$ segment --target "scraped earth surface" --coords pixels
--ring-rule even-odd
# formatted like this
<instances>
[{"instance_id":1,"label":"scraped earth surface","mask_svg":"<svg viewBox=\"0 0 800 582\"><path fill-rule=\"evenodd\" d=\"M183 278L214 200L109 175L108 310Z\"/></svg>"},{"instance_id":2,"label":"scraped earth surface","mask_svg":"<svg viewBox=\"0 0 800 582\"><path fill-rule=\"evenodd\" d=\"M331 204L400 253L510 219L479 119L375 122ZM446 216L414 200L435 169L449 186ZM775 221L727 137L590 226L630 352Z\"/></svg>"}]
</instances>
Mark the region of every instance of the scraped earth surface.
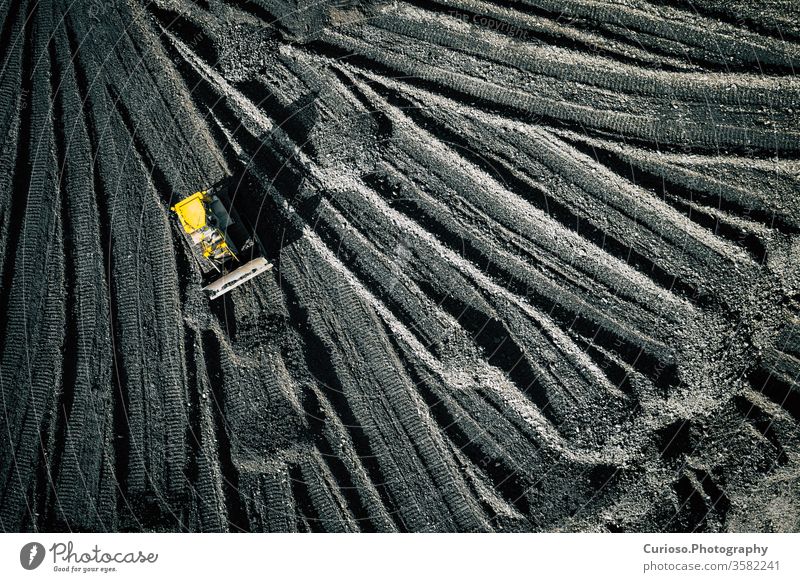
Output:
<instances>
[{"instance_id":1,"label":"scraped earth surface","mask_svg":"<svg viewBox=\"0 0 800 582\"><path fill-rule=\"evenodd\" d=\"M800 81L800 15L794 3L734 0L540 0L322 1L122 0L64 1L6 0L0 4L0 409L0 529L9 531L793 531L800 529ZM233 175L236 206L255 226L275 269L212 303L204 296L200 271L168 208L176 199Z\"/></svg>"}]
</instances>

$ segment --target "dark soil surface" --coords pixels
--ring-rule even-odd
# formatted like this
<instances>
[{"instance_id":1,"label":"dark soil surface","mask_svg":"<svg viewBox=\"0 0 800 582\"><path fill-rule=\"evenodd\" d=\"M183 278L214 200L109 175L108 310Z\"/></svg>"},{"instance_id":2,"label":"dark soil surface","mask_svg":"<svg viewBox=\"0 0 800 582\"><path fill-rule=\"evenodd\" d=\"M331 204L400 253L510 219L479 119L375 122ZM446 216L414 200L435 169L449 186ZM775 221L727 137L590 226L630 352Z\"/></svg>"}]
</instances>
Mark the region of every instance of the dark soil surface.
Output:
<instances>
[{"instance_id":1,"label":"dark soil surface","mask_svg":"<svg viewBox=\"0 0 800 582\"><path fill-rule=\"evenodd\" d=\"M346 0L1 0L0 22L0 531L800 531L800 78L800 11L796 2L733 0L419 0L391 2ZM236 209L252 223L275 269L211 303L202 291L202 273L168 209L176 199L231 176Z\"/></svg>"}]
</instances>

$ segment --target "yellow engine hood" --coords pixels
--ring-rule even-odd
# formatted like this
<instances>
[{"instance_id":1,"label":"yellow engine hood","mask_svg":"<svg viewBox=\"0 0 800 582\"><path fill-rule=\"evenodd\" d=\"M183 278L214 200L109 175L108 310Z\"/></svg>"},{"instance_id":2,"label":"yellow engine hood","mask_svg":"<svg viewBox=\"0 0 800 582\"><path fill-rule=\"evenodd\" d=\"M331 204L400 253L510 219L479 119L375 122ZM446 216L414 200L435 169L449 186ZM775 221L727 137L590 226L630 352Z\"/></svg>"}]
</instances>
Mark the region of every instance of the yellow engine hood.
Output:
<instances>
[{"instance_id":1,"label":"yellow engine hood","mask_svg":"<svg viewBox=\"0 0 800 582\"><path fill-rule=\"evenodd\" d=\"M205 192L198 192L178 202L172 209L176 212L185 231L190 234L195 231L205 227L207 223L205 203Z\"/></svg>"}]
</instances>

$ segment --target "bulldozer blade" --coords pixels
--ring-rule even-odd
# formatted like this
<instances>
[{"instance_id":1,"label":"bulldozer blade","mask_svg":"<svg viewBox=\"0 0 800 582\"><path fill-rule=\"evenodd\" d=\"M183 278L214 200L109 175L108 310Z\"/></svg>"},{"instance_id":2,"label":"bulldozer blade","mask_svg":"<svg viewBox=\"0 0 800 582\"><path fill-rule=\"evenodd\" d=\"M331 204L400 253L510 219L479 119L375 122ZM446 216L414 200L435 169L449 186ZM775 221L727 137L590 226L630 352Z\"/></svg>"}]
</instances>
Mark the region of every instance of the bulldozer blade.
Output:
<instances>
[{"instance_id":1,"label":"bulldozer blade","mask_svg":"<svg viewBox=\"0 0 800 582\"><path fill-rule=\"evenodd\" d=\"M252 260L233 271L223 276L203 288L210 294L210 299L214 299L219 297L260 274L271 269L273 265L261 256Z\"/></svg>"}]
</instances>

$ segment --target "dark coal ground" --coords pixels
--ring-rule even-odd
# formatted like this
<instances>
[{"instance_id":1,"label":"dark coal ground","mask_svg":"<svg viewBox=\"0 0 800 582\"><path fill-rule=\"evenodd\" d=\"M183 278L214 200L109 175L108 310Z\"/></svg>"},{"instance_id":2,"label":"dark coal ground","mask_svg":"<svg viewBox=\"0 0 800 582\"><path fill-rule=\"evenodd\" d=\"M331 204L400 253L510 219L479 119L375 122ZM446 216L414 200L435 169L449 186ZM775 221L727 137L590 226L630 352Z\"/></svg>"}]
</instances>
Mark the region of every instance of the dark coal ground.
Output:
<instances>
[{"instance_id":1,"label":"dark coal ground","mask_svg":"<svg viewBox=\"0 0 800 582\"><path fill-rule=\"evenodd\" d=\"M0 431L0 531L796 531L800 529L800 80L800 14L797 3L735 0L515 1L97 0L0 2ZM253 223L274 270L212 303L204 296L202 274L169 209L176 199L230 176L236 209Z\"/></svg>"}]
</instances>

